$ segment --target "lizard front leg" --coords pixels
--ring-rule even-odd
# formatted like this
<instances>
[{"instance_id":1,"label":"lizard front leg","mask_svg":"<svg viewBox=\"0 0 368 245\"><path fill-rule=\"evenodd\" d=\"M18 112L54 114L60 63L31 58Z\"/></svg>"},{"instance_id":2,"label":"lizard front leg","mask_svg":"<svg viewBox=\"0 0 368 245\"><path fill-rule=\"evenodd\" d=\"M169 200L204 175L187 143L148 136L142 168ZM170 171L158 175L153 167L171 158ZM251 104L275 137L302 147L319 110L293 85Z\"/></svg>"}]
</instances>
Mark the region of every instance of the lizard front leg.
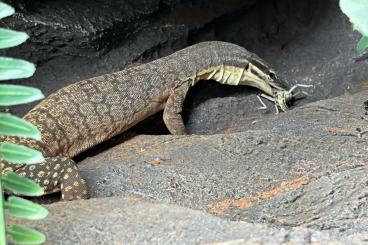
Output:
<instances>
[{"instance_id":1,"label":"lizard front leg","mask_svg":"<svg viewBox=\"0 0 368 245\"><path fill-rule=\"evenodd\" d=\"M47 194L61 191L62 196L62 200L73 200L84 199L88 198L88 194L86 182L82 177L78 168L76 164L73 160L66 157L59 156L57 157L49 157L45 158L45 162L37 164L23 165L21 167L14 170L13 171L21 176L23 176L33 180L39 184L44 190L46 195Z\"/></svg>"},{"instance_id":2,"label":"lizard front leg","mask_svg":"<svg viewBox=\"0 0 368 245\"><path fill-rule=\"evenodd\" d=\"M171 134L177 135L181 135L186 134L185 126L181 115L183 104L184 101L187 93L190 86L189 83L184 83L173 90L166 103L166 105L164 109L163 118L164 122Z\"/></svg>"}]
</instances>

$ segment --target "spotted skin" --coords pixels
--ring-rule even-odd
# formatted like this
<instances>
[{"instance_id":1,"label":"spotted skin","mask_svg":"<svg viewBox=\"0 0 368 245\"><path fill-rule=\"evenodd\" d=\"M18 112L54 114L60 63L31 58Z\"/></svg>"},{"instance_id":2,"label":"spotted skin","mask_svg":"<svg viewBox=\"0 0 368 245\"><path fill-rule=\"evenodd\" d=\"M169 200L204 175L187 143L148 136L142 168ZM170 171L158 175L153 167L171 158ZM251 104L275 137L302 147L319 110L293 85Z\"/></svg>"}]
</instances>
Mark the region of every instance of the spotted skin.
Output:
<instances>
[{"instance_id":1,"label":"spotted skin","mask_svg":"<svg viewBox=\"0 0 368 245\"><path fill-rule=\"evenodd\" d=\"M41 151L46 158L45 162L38 165L10 165L6 162L2 163L3 172L13 171L36 181L44 188L46 193L62 191L62 199L66 200L83 199L88 197L86 182L80 174L77 165L70 159L82 152L125 131L146 118L164 109L164 121L171 133L176 134L185 134L185 128L180 114L183 102L188 89L201 79L214 79L219 82L232 84L244 80L251 80L245 84L262 89L266 93L273 95L273 91L269 84L268 74L276 75L263 60L239 46L230 43L220 42L203 42L179 51L173 54L148 63L128 68L121 71L96 77L78 82L63 88L50 95L26 114L24 118L36 126L42 134L42 140L38 142L33 140L13 137L0 137L0 141L5 141L25 145ZM252 69L256 72L256 76L249 73ZM273 84L278 82L272 79Z\"/></svg>"},{"instance_id":2,"label":"spotted skin","mask_svg":"<svg viewBox=\"0 0 368 245\"><path fill-rule=\"evenodd\" d=\"M88 198L88 195L86 182L80 175L79 170L77 166L74 161L66 157L53 157L47 158L45 162L38 164L24 165L16 169L13 169L14 172L20 175L36 181L39 185L43 187L46 193L52 192L61 191L63 200L71 200L84 199Z\"/></svg>"}]
</instances>

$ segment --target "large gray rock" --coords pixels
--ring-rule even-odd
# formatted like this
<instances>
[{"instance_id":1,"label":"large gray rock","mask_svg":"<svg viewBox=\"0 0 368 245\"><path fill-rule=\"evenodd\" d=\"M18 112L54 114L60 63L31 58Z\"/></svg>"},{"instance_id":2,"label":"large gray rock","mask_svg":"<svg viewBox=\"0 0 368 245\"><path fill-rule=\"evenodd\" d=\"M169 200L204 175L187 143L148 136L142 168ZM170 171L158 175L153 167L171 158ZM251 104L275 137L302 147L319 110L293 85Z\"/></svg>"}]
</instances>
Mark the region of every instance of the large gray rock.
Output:
<instances>
[{"instance_id":1,"label":"large gray rock","mask_svg":"<svg viewBox=\"0 0 368 245\"><path fill-rule=\"evenodd\" d=\"M205 213L173 205L163 204L132 197L125 198L103 198L80 201L58 203L46 206L51 214L44 220L27 222L11 219L10 221L33 227L47 235L47 244L126 244L258 244L325 244L329 242L336 244L361 244L367 237L357 235L337 240L327 234L308 229L276 230L260 224L253 224L242 222L230 222Z\"/></svg>"},{"instance_id":2,"label":"large gray rock","mask_svg":"<svg viewBox=\"0 0 368 245\"><path fill-rule=\"evenodd\" d=\"M278 228L299 227L310 227L338 234L349 234L366 231L368 224L365 218L368 214L367 192L368 161L366 135L363 131L368 129L363 103L368 97L368 92L362 92L351 96L345 96L334 99L312 103L282 114L270 116L243 128L240 121L227 131L241 131L243 132L204 136L141 136L133 138L101 154L83 161L80 165L83 174L87 179L93 197L123 196L132 194L205 211L233 220L237 220L266 223Z\"/></svg>"}]
</instances>

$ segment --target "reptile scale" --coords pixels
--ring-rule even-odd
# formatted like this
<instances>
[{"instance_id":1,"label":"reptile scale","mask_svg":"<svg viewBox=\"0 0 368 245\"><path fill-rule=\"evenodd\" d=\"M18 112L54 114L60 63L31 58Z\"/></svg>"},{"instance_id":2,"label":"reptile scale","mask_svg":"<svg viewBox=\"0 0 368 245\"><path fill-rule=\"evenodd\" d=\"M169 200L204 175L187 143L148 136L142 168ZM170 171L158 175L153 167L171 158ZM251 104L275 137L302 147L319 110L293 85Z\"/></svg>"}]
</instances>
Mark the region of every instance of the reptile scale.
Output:
<instances>
[{"instance_id":1,"label":"reptile scale","mask_svg":"<svg viewBox=\"0 0 368 245\"><path fill-rule=\"evenodd\" d=\"M30 139L13 137L0 137L0 141L5 141L28 146L38 150L45 156L45 162L38 164L29 165L1 163L3 172L12 171L34 180L44 189L46 194L61 191L62 199L67 200L83 199L88 198L88 189L85 181L80 174L77 166L71 158L82 152L127 130L139 122L159 111L164 110L163 118L167 127L172 134L185 134L185 127L180 114L185 97L189 88L200 80L214 80L222 84L254 86L270 96L275 96L276 92L282 90L280 81L269 65L256 55L237 45L224 42L211 41L197 44L151 62L78 82L63 88L50 95L26 114L24 118L36 126L42 134L42 141L35 141Z\"/></svg>"}]
</instances>

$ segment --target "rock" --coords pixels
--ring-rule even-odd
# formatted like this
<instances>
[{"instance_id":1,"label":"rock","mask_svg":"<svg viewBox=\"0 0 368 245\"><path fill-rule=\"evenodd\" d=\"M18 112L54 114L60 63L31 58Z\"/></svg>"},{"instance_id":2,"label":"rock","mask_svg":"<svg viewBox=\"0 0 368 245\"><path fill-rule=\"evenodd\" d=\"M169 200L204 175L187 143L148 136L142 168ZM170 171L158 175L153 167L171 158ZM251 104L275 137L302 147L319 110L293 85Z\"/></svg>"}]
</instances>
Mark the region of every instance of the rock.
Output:
<instances>
[{"instance_id":1,"label":"rock","mask_svg":"<svg viewBox=\"0 0 368 245\"><path fill-rule=\"evenodd\" d=\"M253 224L242 222L233 222L224 220L205 213L177 206L154 202L134 197L116 198L101 198L84 201L62 202L46 206L50 213L45 220L21 222L12 218L9 223L20 223L46 233L47 237L47 244L179 244L283 244L287 243L296 244L325 244L330 241L336 244L361 244L367 237L357 235L337 240L327 234L308 229L276 230L261 224Z\"/></svg>"},{"instance_id":2,"label":"rock","mask_svg":"<svg viewBox=\"0 0 368 245\"><path fill-rule=\"evenodd\" d=\"M7 18L5 22L9 28L24 30L30 35L30 41L26 44L12 50L10 54L19 55L24 54L31 58L32 62L43 63L55 57L68 55L77 56L95 57L103 55L112 50L124 46L132 47L136 45L129 43L135 33L146 32L146 38L152 35L148 33L153 29L157 36L166 32L169 36L168 40L162 39L155 43L146 39L146 45L151 44L146 51L166 41L172 44L179 38L185 38L187 31L196 28L200 28L217 17L245 6L253 4L254 0L243 1L233 0L227 4L222 0L214 2L200 1L194 3L178 0L159 1L155 0L130 0L105 2L100 0L95 1L71 2L66 3L60 0L47 3L40 1L29 2L25 1L6 1L16 7L17 12L13 17ZM192 10L190 19L182 20L179 25L169 23L175 18L187 15L190 7ZM130 50L131 59L138 58L138 50ZM166 16L156 16L167 11ZM177 29L173 33L169 34L173 29ZM192 19L197 16L196 21Z\"/></svg>"},{"instance_id":3,"label":"rock","mask_svg":"<svg viewBox=\"0 0 368 245\"><path fill-rule=\"evenodd\" d=\"M92 197L125 196L131 194L204 211L232 220L265 223L276 228L307 227L320 230L327 230L332 233L349 235L356 232L365 231L368 227L367 221L361 217L368 215L368 204L366 196L368 191L366 179L367 173L366 134L359 134L367 128L367 118L364 114L363 103L368 96L367 91L358 94L312 103L278 115L272 115L250 126L242 127L240 123L221 134L208 136L137 136L101 154L83 161L80 165L82 173L86 178L91 190Z\"/></svg>"},{"instance_id":4,"label":"rock","mask_svg":"<svg viewBox=\"0 0 368 245\"><path fill-rule=\"evenodd\" d=\"M258 109L258 99L254 96L250 96L249 104L246 104L247 100L227 98L228 101L232 101L232 103L226 103L218 108L224 108L227 112L224 117L220 117L220 112L214 111L223 98L212 99L205 102L193 111L195 115L187 121L187 126L189 133L202 133L206 132L217 133L227 133L244 131L249 130L271 130L275 132L299 135L304 134L314 134L322 136L327 134L336 137L340 136L349 137L347 136L355 137L359 135L359 131L363 131L367 129L366 124L367 123L365 105L364 103L367 99L366 91L356 94L344 96L336 100L323 100L316 104L293 109L293 108L286 113L281 113L275 116L275 109L271 105L268 110L264 111ZM251 115L246 115L236 114L234 108L250 106ZM216 124L217 128L211 128L212 124ZM205 116L199 118L199 114ZM355 114L355 117L350 116Z\"/></svg>"}]
</instances>

